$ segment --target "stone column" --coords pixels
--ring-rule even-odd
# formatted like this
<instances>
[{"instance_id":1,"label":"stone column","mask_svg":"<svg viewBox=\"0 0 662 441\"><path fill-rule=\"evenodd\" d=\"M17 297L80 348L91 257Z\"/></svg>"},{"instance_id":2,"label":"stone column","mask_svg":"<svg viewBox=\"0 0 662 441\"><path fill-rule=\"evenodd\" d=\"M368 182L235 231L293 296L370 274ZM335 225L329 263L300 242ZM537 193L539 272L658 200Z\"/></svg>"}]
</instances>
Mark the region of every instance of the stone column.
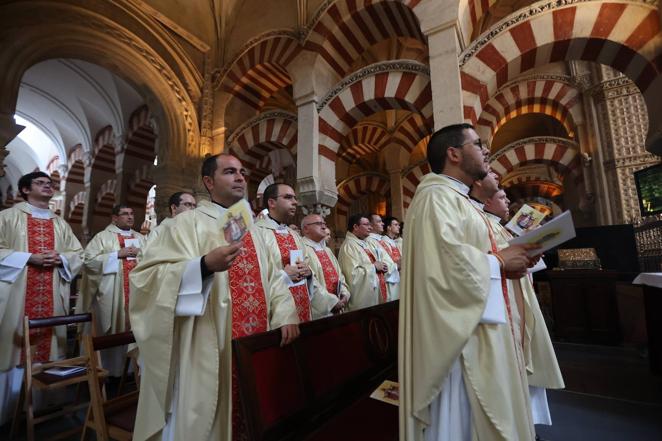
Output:
<instances>
[{"instance_id":1,"label":"stone column","mask_svg":"<svg viewBox=\"0 0 662 441\"><path fill-rule=\"evenodd\" d=\"M6 149L6 147L25 127L17 124L16 124L12 115L6 114L0 114L0 177L5 176L4 165L4 159L9 153Z\"/></svg>"},{"instance_id":2,"label":"stone column","mask_svg":"<svg viewBox=\"0 0 662 441\"><path fill-rule=\"evenodd\" d=\"M396 169L392 170L388 170L390 181L391 209L391 215L402 221L404 217L403 198L403 193L401 169Z\"/></svg>"},{"instance_id":3,"label":"stone column","mask_svg":"<svg viewBox=\"0 0 662 441\"><path fill-rule=\"evenodd\" d=\"M458 2L425 0L415 7L414 11L420 22L422 32L426 35L428 39L430 74L433 107L434 125L435 131L447 125L459 123L464 121L462 94L458 57L461 51L461 47L458 39L459 31L457 23Z\"/></svg>"}]
</instances>

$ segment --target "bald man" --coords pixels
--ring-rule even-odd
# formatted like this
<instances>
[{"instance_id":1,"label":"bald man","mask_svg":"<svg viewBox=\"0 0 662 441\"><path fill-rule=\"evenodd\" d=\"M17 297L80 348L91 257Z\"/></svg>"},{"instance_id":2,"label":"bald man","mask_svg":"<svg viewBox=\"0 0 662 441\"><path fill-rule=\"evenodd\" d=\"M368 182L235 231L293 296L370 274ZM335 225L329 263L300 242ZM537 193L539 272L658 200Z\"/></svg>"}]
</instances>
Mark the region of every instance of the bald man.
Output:
<instances>
[{"instance_id":1,"label":"bald man","mask_svg":"<svg viewBox=\"0 0 662 441\"><path fill-rule=\"evenodd\" d=\"M330 295L335 296L338 300L330 311L313 311L313 319L319 318L343 311L350 298L350 292L337 260L331 249L326 246L326 238L330 233L325 221L319 214L308 214L302 221L301 228L303 235L303 241L310 257L309 264L312 271L324 291L323 295Z\"/></svg>"}]
</instances>

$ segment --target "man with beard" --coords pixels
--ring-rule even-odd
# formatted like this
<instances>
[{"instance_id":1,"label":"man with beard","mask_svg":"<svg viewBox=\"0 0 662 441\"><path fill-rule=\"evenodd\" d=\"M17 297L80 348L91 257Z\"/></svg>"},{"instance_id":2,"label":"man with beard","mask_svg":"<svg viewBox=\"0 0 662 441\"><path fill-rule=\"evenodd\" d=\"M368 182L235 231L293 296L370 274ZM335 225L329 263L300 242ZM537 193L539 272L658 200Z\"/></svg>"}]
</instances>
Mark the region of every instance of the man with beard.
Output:
<instances>
[{"instance_id":1,"label":"man with beard","mask_svg":"<svg viewBox=\"0 0 662 441\"><path fill-rule=\"evenodd\" d=\"M400 439L409 441L532 440L535 436L532 424L524 365L518 359L503 296L505 278L522 278L530 264L527 252L535 247L513 246L498 251L490 238L489 225L484 215L469 201L469 187L476 181L484 178L488 171L487 152L471 124L458 124L443 128L432 135L426 152L432 171L421 180L407 214L399 327L400 431Z\"/></svg>"},{"instance_id":2,"label":"man with beard","mask_svg":"<svg viewBox=\"0 0 662 441\"><path fill-rule=\"evenodd\" d=\"M297 206L296 192L288 185L275 183L268 186L263 193L264 206L268 209L267 217L257 220L253 230L254 234L259 235L272 255L270 261L274 266L274 270L280 272L283 279L288 285L297 308L300 322L310 321L314 316L319 317L328 315L338 302L338 298L330 293L320 285L314 276L309 264L311 256L301 237L286 224L295 217ZM292 252L299 255L295 260L291 258Z\"/></svg>"},{"instance_id":3,"label":"man with beard","mask_svg":"<svg viewBox=\"0 0 662 441\"><path fill-rule=\"evenodd\" d=\"M0 426L6 421L20 392L23 369L17 367L21 359L23 328L23 317L36 318L65 315L69 314L69 299L70 283L80 270L82 263L82 248L68 224L49 209L49 203L54 193L52 179L45 172L32 172L21 177L18 182L18 190L25 201L0 212ZM31 331L32 358L36 363L64 358L66 354L66 326Z\"/></svg>"},{"instance_id":4,"label":"man with beard","mask_svg":"<svg viewBox=\"0 0 662 441\"><path fill-rule=\"evenodd\" d=\"M201 201L196 209L178 215L170 226L147 247L142 261L132 274L131 321L143 362L140 396L133 440L219 440L244 439L247 435L239 399L238 386L233 374L231 339L280 328L282 336L281 344L288 344L299 335L297 314L291 296L280 275L272 271L265 245L257 235L250 232L237 242L228 245L223 232L229 207L243 199L246 191L245 169L236 157L224 153L204 159L201 172L203 183L210 194L211 202Z\"/></svg>"},{"instance_id":5,"label":"man with beard","mask_svg":"<svg viewBox=\"0 0 662 441\"><path fill-rule=\"evenodd\" d=\"M308 254L310 258L309 263L314 276L319 282L322 288L335 297L339 300L330 312L335 313L340 312L346 305L350 298L348 287L337 260L332 251L327 246L325 242L329 230L322 216L318 214L309 214L303 218L301 228L304 234L303 241L308 250ZM314 314L313 318L323 317L327 315L319 315L313 310Z\"/></svg>"},{"instance_id":6,"label":"man with beard","mask_svg":"<svg viewBox=\"0 0 662 441\"><path fill-rule=\"evenodd\" d=\"M94 312L97 326L96 335L114 334L127 331L131 328L128 311L130 294L129 283L129 274L137 266L140 250L144 247L145 237L132 229L134 222L134 210L123 203L113 207L111 222L105 229L95 235L85 249L84 260L84 268L77 308L81 306L80 312ZM120 347L101 352L104 369L108 369L111 376L121 376L124 367L126 348Z\"/></svg>"},{"instance_id":7,"label":"man with beard","mask_svg":"<svg viewBox=\"0 0 662 441\"><path fill-rule=\"evenodd\" d=\"M160 224L153 229L149 234L147 238L148 243L157 237L162 231L173 223L173 219L179 214L197 208L197 203L195 197L189 192L180 191L175 193L170 196L168 203L170 214L170 216L162 220Z\"/></svg>"},{"instance_id":8,"label":"man with beard","mask_svg":"<svg viewBox=\"0 0 662 441\"><path fill-rule=\"evenodd\" d=\"M393 259L394 253L390 246L383 240L384 224L380 215L373 213L368 216L371 223L372 231L365 240L371 248L376 257L376 260L385 264L387 269L384 275L387 289L387 294L386 301L398 300L398 289L400 281L399 261L396 263Z\"/></svg>"},{"instance_id":9,"label":"man with beard","mask_svg":"<svg viewBox=\"0 0 662 441\"><path fill-rule=\"evenodd\" d=\"M533 421L536 424L552 425L551 416L546 395L546 389L561 389L565 387L548 331L534 289L531 276L527 275L518 280L509 280L509 288L512 288L513 297L518 301L518 317L513 313L513 321L515 325L515 330L520 338L527 372ZM510 202L504 190L500 189L491 197L484 200L484 209L489 220L496 239L498 248L503 249L513 237L510 233L500 222L508 220Z\"/></svg>"}]
</instances>

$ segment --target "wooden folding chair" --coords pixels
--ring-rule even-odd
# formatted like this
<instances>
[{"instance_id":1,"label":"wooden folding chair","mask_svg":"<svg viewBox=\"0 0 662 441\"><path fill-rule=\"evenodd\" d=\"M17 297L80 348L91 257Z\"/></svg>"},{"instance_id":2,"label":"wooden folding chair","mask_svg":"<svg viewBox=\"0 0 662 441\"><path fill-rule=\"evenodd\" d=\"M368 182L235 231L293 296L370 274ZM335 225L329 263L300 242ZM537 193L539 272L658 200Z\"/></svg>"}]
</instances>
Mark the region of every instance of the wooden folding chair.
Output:
<instances>
[{"instance_id":1,"label":"wooden folding chair","mask_svg":"<svg viewBox=\"0 0 662 441\"><path fill-rule=\"evenodd\" d=\"M100 350L131 344L135 342L133 332L128 332L97 337L83 336L83 343L88 359L87 379L90 392L90 403L81 439L85 439L86 429L90 428L94 430L99 441L108 441L112 439L123 441L128 441L132 439L138 400L138 391L133 391L108 400L104 381L98 374L101 364Z\"/></svg>"},{"instance_id":2,"label":"wooden folding chair","mask_svg":"<svg viewBox=\"0 0 662 441\"><path fill-rule=\"evenodd\" d=\"M71 385L84 383L87 379L85 370L77 373L60 376L45 372L50 369L60 367L87 367L87 355L33 365L30 338L30 330L51 327L85 323L93 323L92 313L31 319L25 316L23 335L25 362L25 369L21 395L16 405L10 436L12 440L18 426L21 407L25 408L27 436L28 441L34 441L34 427L38 424L64 415L71 414L86 407L88 403L78 403L79 394L74 402L65 405L58 410L41 415L35 416L33 404L33 391L37 390L46 391L51 391ZM69 436L73 433L78 432L81 428L75 428L49 438L53 440ZM98 376L105 376L105 372L98 372Z\"/></svg>"}]
</instances>

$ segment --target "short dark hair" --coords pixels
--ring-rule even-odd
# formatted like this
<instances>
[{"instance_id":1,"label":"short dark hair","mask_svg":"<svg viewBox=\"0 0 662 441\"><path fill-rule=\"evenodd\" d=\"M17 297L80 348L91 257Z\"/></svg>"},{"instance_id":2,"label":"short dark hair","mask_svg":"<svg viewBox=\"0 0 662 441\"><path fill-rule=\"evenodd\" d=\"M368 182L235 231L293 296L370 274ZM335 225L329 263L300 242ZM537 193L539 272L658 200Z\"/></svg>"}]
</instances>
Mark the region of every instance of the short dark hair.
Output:
<instances>
[{"instance_id":1,"label":"short dark hair","mask_svg":"<svg viewBox=\"0 0 662 441\"><path fill-rule=\"evenodd\" d=\"M116 204L112 209L112 215L118 216L123 208L129 208L133 210L133 207L129 206L130 205L123 203L119 203L121 204Z\"/></svg>"},{"instance_id":2,"label":"short dark hair","mask_svg":"<svg viewBox=\"0 0 662 441\"><path fill-rule=\"evenodd\" d=\"M461 123L447 126L435 132L430 138L427 149L427 159L430 165L432 173L442 173L445 167L448 147L458 147L463 144L465 139L464 130L474 129L473 125L466 123Z\"/></svg>"},{"instance_id":3,"label":"short dark hair","mask_svg":"<svg viewBox=\"0 0 662 441\"><path fill-rule=\"evenodd\" d=\"M27 193L24 193L23 190L25 188L31 189L32 183L33 180L41 177L45 177L52 181L52 179L47 173L40 171L35 171L22 176L18 181L18 189L20 194L24 200L27 200Z\"/></svg>"},{"instance_id":4,"label":"short dark hair","mask_svg":"<svg viewBox=\"0 0 662 441\"><path fill-rule=\"evenodd\" d=\"M372 224L373 218L373 216L379 216L381 219L381 215L378 213L377 213L371 212L373 213L369 213L368 218L368 219Z\"/></svg>"},{"instance_id":5,"label":"short dark hair","mask_svg":"<svg viewBox=\"0 0 662 441\"><path fill-rule=\"evenodd\" d=\"M348 220L347 229L348 232L352 232L353 228L355 225L359 225L362 218L366 218L366 219L370 220L369 215L365 213L358 213L350 216Z\"/></svg>"},{"instance_id":6,"label":"short dark hair","mask_svg":"<svg viewBox=\"0 0 662 441\"><path fill-rule=\"evenodd\" d=\"M393 221L399 221L396 217L392 216L388 216L384 218L383 217L384 227L386 228L391 225Z\"/></svg>"},{"instance_id":7,"label":"short dark hair","mask_svg":"<svg viewBox=\"0 0 662 441\"><path fill-rule=\"evenodd\" d=\"M278 190L279 186L284 184L275 183L272 183L264 190L262 198L262 202L263 208L267 208L268 210L268 200L271 199L277 199L278 195Z\"/></svg>"},{"instance_id":8,"label":"short dark hair","mask_svg":"<svg viewBox=\"0 0 662 441\"><path fill-rule=\"evenodd\" d=\"M184 191L180 191L171 195L168 201L168 207L172 207L170 206L174 205L177 207L179 207L181 200L182 195L187 194L191 194L191 193Z\"/></svg>"},{"instance_id":9,"label":"short dark hair","mask_svg":"<svg viewBox=\"0 0 662 441\"><path fill-rule=\"evenodd\" d=\"M216 154L206 157L204 160L201 167L201 177L209 176L213 176L218 167L217 159L223 154Z\"/></svg>"}]
</instances>

